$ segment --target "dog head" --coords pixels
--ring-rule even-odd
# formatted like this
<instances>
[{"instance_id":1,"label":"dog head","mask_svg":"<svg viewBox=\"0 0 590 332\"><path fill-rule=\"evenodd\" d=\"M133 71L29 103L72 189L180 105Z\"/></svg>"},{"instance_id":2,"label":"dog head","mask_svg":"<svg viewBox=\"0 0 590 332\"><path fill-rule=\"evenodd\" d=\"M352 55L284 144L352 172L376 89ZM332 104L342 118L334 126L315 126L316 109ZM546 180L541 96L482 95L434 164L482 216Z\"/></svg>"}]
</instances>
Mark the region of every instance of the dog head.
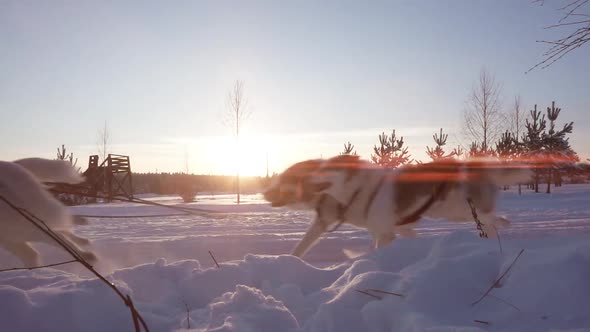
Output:
<instances>
[{"instance_id":1,"label":"dog head","mask_svg":"<svg viewBox=\"0 0 590 332\"><path fill-rule=\"evenodd\" d=\"M342 183L349 180L357 173L360 168L361 163L358 156L342 155L325 160L319 160L317 159L300 162L293 165L286 170L277 178L273 182L264 194L265 199L269 201L273 207L286 206L296 207L303 205L304 208L310 208L318 197L322 194L327 194L329 189L334 187L338 192L342 191Z\"/></svg>"},{"instance_id":2,"label":"dog head","mask_svg":"<svg viewBox=\"0 0 590 332\"><path fill-rule=\"evenodd\" d=\"M288 206L295 207L303 205L306 208L312 207L312 203L317 197L317 193L327 188L330 184L326 182L318 183L314 179L318 175L324 161L316 159L314 160L308 160L294 164L288 168L275 179L264 193L264 198L271 203L272 207Z\"/></svg>"}]
</instances>

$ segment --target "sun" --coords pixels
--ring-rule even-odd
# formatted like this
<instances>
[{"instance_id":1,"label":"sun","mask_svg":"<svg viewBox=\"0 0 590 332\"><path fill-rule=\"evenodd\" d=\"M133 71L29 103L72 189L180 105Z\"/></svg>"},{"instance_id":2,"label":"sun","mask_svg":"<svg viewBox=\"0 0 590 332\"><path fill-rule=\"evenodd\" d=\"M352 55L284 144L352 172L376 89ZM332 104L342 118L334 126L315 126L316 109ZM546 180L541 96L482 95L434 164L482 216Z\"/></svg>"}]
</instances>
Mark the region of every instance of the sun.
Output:
<instances>
[{"instance_id":1,"label":"sun","mask_svg":"<svg viewBox=\"0 0 590 332\"><path fill-rule=\"evenodd\" d=\"M213 173L223 175L233 175L239 172L240 176L265 176L267 171L267 159L272 143L269 139L262 136L249 135L245 135L239 138L239 143L236 142L235 137L225 136L216 138L214 145L209 147L207 154L207 158L212 166Z\"/></svg>"}]
</instances>

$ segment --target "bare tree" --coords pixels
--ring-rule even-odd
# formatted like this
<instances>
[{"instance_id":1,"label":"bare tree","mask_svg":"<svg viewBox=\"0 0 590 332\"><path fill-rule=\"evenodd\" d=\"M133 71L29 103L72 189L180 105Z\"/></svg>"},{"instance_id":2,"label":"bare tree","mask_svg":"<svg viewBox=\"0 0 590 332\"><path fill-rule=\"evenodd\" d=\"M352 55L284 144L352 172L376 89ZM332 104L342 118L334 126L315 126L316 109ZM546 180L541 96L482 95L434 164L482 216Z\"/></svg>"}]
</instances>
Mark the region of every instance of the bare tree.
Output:
<instances>
[{"instance_id":1,"label":"bare tree","mask_svg":"<svg viewBox=\"0 0 590 332\"><path fill-rule=\"evenodd\" d=\"M513 108L509 116L510 120L510 127L515 145L516 151L512 154L518 155L520 150L521 140L521 134L524 133L525 126L525 122L527 115L527 113L525 109L522 105L520 96L516 96L514 100ZM522 193L521 184L518 184L518 191L519 195Z\"/></svg>"},{"instance_id":2,"label":"bare tree","mask_svg":"<svg viewBox=\"0 0 590 332\"><path fill-rule=\"evenodd\" d=\"M105 120L103 128L99 129L97 137L98 152L99 156L101 156L103 162L107 157L107 155L111 153L110 148L111 141L110 132L107 121Z\"/></svg>"},{"instance_id":3,"label":"bare tree","mask_svg":"<svg viewBox=\"0 0 590 332\"><path fill-rule=\"evenodd\" d=\"M477 84L472 90L467 103L467 107L464 113L464 132L468 141L477 143L483 152L491 149L491 143L497 141L501 134L506 120L500 109L500 85L496 83L494 76L489 73L486 69L482 69Z\"/></svg>"},{"instance_id":4,"label":"bare tree","mask_svg":"<svg viewBox=\"0 0 590 332\"><path fill-rule=\"evenodd\" d=\"M237 80L234 85L230 90L227 97L227 105L226 122L235 138L236 148L235 156L239 159L239 148L240 150L239 142L240 130L242 127L244 121L249 117L251 113L248 108L248 102L245 96L244 89L244 81ZM236 180L237 202L240 205L240 177L239 166L236 168ZM239 165L240 161L236 159L236 165Z\"/></svg>"},{"instance_id":5,"label":"bare tree","mask_svg":"<svg viewBox=\"0 0 590 332\"><path fill-rule=\"evenodd\" d=\"M590 0L567 0L564 5L557 9L562 12L562 16L556 24L545 27L545 29L557 29L567 31L563 37L552 40L538 40L537 42L543 43L550 46L543 55L543 60L539 62L529 69L527 73L538 67L545 68L559 60L572 51L582 46L590 40L590 14L586 12L582 12L584 8L590 1ZM543 5L546 1L540 0L534 1Z\"/></svg>"},{"instance_id":6,"label":"bare tree","mask_svg":"<svg viewBox=\"0 0 590 332\"><path fill-rule=\"evenodd\" d=\"M184 168L185 174L189 175L189 154L187 146L185 146L184 151Z\"/></svg>"},{"instance_id":7,"label":"bare tree","mask_svg":"<svg viewBox=\"0 0 590 332\"><path fill-rule=\"evenodd\" d=\"M523 133L525 122L526 116L527 118L527 113L525 109L522 105L520 96L516 96L514 100L513 108L509 115L510 123L510 130L514 136L518 144L521 134Z\"/></svg>"}]
</instances>

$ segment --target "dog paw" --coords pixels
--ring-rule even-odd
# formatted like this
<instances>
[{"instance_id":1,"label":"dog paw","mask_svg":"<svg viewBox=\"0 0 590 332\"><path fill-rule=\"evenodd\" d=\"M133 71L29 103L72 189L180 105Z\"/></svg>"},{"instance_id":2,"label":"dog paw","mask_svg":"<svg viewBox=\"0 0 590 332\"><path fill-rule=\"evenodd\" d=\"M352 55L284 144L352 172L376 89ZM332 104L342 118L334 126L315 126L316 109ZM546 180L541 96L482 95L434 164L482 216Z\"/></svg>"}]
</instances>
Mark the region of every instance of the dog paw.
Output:
<instances>
[{"instance_id":1,"label":"dog paw","mask_svg":"<svg viewBox=\"0 0 590 332\"><path fill-rule=\"evenodd\" d=\"M86 251L82 251L81 253L80 251L80 256L88 263L92 265L98 261L98 258L94 253Z\"/></svg>"},{"instance_id":2,"label":"dog paw","mask_svg":"<svg viewBox=\"0 0 590 332\"><path fill-rule=\"evenodd\" d=\"M508 227L512 224L511 223L508 219L504 218L506 217L498 216L495 221L496 226L503 227Z\"/></svg>"},{"instance_id":3,"label":"dog paw","mask_svg":"<svg viewBox=\"0 0 590 332\"><path fill-rule=\"evenodd\" d=\"M73 223L76 225L88 225L88 220L86 218L76 215L74 215L73 218Z\"/></svg>"}]
</instances>

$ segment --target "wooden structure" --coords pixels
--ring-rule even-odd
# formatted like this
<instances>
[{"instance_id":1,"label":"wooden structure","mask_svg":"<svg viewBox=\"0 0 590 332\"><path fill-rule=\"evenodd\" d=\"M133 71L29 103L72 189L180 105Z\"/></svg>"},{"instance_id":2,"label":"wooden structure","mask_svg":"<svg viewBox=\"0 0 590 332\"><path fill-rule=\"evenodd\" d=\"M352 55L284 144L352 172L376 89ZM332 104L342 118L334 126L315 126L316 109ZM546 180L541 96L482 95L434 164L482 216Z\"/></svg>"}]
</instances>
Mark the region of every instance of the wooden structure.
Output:
<instances>
[{"instance_id":1,"label":"wooden structure","mask_svg":"<svg viewBox=\"0 0 590 332\"><path fill-rule=\"evenodd\" d=\"M129 156L109 154L105 160L99 165L99 155L91 155L89 158L88 169L83 173L86 178L86 187L89 188L91 194L105 196L109 202L116 196L129 198L133 198L133 193L132 176Z\"/></svg>"}]
</instances>

